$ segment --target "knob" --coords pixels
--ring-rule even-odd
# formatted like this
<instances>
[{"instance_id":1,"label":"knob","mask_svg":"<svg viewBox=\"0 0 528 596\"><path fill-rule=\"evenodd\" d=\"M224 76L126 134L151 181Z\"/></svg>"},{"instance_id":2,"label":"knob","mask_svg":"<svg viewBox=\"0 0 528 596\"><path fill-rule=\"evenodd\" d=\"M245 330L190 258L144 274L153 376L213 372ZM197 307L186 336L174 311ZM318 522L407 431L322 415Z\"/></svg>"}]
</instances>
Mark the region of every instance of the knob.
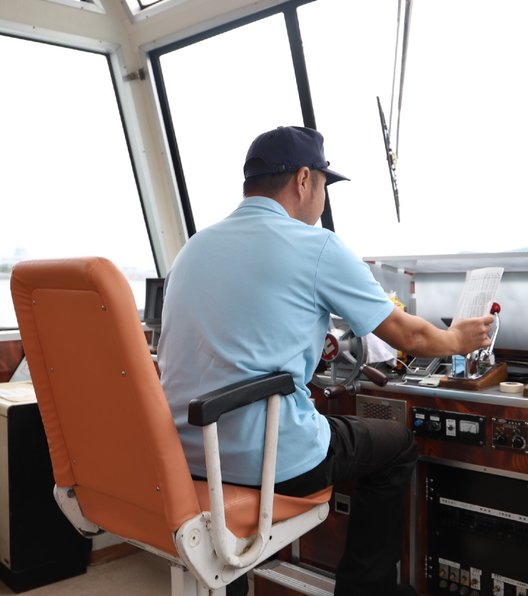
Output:
<instances>
[{"instance_id":1,"label":"knob","mask_svg":"<svg viewBox=\"0 0 528 596\"><path fill-rule=\"evenodd\" d=\"M362 365L360 370L369 380L373 382L379 386L383 386L387 384L388 378L383 372L377 369L367 365Z\"/></svg>"},{"instance_id":2,"label":"knob","mask_svg":"<svg viewBox=\"0 0 528 596\"><path fill-rule=\"evenodd\" d=\"M525 447L526 446L526 442L524 438L522 436L518 435L514 435L512 439L512 446L517 449L521 449Z\"/></svg>"},{"instance_id":3,"label":"knob","mask_svg":"<svg viewBox=\"0 0 528 596\"><path fill-rule=\"evenodd\" d=\"M507 443L507 439L506 435L502 434L500 434L495 437L495 443L499 445L504 445Z\"/></svg>"},{"instance_id":4,"label":"knob","mask_svg":"<svg viewBox=\"0 0 528 596\"><path fill-rule=\"evenodd\" d=\"M334 385L336 386L332 386L326 387L323 391L323 393L324 397L329 398L333 398L338 396L346 392L347 388L343 385Z\"/></svg>"}]
</instances>

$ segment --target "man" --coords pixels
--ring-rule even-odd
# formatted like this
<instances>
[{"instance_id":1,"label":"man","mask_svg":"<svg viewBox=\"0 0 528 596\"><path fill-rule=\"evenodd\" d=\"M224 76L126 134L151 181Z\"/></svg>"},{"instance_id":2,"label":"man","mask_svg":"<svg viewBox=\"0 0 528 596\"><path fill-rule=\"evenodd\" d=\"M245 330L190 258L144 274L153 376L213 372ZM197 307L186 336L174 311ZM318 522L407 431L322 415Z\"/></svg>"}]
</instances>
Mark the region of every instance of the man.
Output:
<instances>
[{"instance_id":1,"label":"man","mask_svg":"<svg viewBox=\"0 0 528 596\"><path fill-rule=\"evenodd\" d=\"M295 381L296 392L282 399L276 482L276 492L301 496L351 478L355 485L345 552L336 574L335 595L386 596L415 592L396 585L396 563L400 557L402 537L402 507L411 474L416 462L416 447L409 429L395 422L342 416L324 417L314 409L307 386L320 359L331 312L345 319L358 337L372 332L395 348L416 356L439 356L468 353L490 343L488 335L493 316L455 321L448 330L440 330L421 318L407 314L392 304L365 264L348 250L333 232L314 226L323 211L326 185L348 179L330 169L323 150L323 137L315 130L299 127L281 127L258 136L249 148L244 169L244 201L228 218L194 235L179 254L168 277L158 355L162 382L194 476L205 477L201 430L187 425L188 400L217 388L274 371L290 371ZM259 485L266 404L262 401L224 415L218 422L223 478L230 483Z\"/></svg>"}]
</instances>

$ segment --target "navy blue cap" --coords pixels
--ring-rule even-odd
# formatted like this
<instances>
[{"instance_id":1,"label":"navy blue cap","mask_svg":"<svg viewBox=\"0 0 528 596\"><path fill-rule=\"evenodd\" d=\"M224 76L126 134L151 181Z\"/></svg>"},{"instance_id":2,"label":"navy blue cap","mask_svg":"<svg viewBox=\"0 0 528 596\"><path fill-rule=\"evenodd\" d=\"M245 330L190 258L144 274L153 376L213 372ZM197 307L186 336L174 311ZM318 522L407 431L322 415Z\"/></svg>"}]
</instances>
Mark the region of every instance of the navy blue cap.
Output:
<instances>
[{"instance_id":1,"label":"navy blue cap","mask_svg":"<svg viewBox=\"0 0 528 596\"><path fill-rule=\"evenodd\" d=\"M304 127L289 126L277 128L259 135L253 142L248 151L244 168L245 179L259 175L287 172L294 172L304 166L322 171L326 174L326 184L350 179L328 168L330 162L326 160L323 148L324 137L316 130Z\"/></svg>"}]
</instances>

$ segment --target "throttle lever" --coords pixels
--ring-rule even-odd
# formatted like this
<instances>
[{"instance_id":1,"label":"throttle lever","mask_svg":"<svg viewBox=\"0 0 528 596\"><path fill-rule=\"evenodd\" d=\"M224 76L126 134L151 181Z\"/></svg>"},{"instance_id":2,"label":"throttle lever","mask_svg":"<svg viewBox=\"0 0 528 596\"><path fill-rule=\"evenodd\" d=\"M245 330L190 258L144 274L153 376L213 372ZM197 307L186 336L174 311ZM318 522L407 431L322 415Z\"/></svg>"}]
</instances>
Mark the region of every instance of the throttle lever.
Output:
<instances>
[{"instance_id":1,"label":"throttle lever","mask_svg":"<svg viewBox=\"0 0 528 596\"><path fill-rule=\"evenodd\" d=\"M385 386L388 381L388 377L380 370L370 366L363 364L360 368L360 372L362 372L368 379L374 383L379 386Z\"/></svg>"},{"instance_id":2,"label":"throttle lever","mask_svg":"<svg viewBox=\"0 0 528 596\"><path fill-rule=\"evenodd\" d=\"M499 314L501 310L500 304L494 302L491 307L490 314L495 315L495 328L493 332L491 337L491 341L490 345L486 348L480 350L479 359L480 361L484 361L485 359L489 359L492 365L496 363L495 362L493 352L495 343L500 327L500 319Z\"/></svg>"},{"instance_id":3,"label":"throttle lever","mask_svg":"<svg viewBox=\"0 0 528 596\"><path fill-rule=\"evenodd\" d=\"M388 378L382 371L364 364L360 368L360 372L364 373L367 378L379 386L383 386L387 384ZM353 384L348 387L342 384L326 387L323 391L323 395L327 398L334 398L346 392L356 386Z\"/></svg>"}]
</instances>

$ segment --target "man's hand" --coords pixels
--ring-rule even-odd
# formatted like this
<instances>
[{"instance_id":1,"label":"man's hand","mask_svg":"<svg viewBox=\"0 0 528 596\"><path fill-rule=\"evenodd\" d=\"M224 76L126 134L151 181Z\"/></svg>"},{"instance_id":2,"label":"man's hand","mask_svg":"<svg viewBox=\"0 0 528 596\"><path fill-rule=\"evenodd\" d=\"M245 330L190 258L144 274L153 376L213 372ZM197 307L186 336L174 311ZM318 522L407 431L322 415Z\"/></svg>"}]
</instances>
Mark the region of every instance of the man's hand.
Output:
<instances>
[{"instance_id":1,"label":"man's hand","mask_svg":"<svg viewBox=\"0 0 528 596\"><path fill-rule=\"evenodd\" d=\"M460 347L457 351L458 354L467 354L479 348L488 347L491 343L489 333L494 321L493 315L486 315L482 317L465 319L458 319L453 321L447 332L456 335L458 343Z\"/></svg>"},{"instance_id":2,"label":"man's hand","mask_svg":"<svg viewBox=\"0 0 528 596\"><path fill-rule=\"evenodd\" d=\"M466 319L459 319L453 322L448 330L441 330L424 319L407 313L396 307L390 315L374 331L373 333L395 348L414 356L439 357L457 354L467 354L479 348L490 346L491 341L488 335L494 320L493 315L486 315L482 317Z\"/></svg>"}]
</instances>

